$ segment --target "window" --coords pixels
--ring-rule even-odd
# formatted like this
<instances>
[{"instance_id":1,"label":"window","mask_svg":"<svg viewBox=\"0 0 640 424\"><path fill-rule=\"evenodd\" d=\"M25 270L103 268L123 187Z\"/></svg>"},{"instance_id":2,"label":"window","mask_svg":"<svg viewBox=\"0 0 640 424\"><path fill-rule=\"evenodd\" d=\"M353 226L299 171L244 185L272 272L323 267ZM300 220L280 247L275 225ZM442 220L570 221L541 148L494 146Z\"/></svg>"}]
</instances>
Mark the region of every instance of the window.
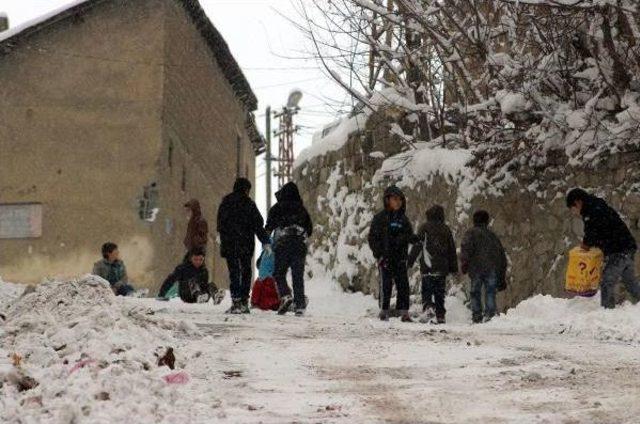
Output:
<instances>
[{"instance_id":1,"label":"window","mask_svg":"<svg viewBox=\"0 0 640 424\"><path fill-rule=\"evenodd\" d=\"M139 215L140 219L146 221L150 222L154 222L159 211L159 206L158 208L159 200L159 195L156 183L154 182L149 185L144 187L142 196L139 202Z\"/></svg>"},{"instance_id":2,"label":"window","mask_svg":"<svg viewBox=\"0 0 640 424\"><path fill-rule=\"evenodd\" d=\"M38 203L26 203L22 204L0 204L0 239L17 239L38 238L42 236L42 219L43 213L42 204Z\"/></svg>"}]
</instances>

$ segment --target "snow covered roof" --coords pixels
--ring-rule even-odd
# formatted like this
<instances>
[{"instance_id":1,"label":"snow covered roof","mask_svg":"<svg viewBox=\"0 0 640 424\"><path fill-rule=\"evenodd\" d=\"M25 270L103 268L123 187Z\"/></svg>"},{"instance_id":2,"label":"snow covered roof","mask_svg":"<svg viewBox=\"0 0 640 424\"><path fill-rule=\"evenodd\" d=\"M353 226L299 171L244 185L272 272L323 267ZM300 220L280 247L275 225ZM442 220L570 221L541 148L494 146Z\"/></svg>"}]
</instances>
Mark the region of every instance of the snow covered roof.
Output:
<instances>
[{"instance_id":1,"label":"snow covered roof","mask_svg":"<svg viewBox=\"0 0 640 424\"><path fill-rule=\"evenodd\" d=\"M225 40L206 15L198 0L167 0L174 1L183 6L188 15L210 48L225 76L237 95L250 111L257 110L257 99L241 69L232 54ZM96 5L110 0L71 0L68 4L22 24L0 33L0 56L18 47L19 41L45 28L72 17L81 15Z\"/></svg>"}]
</instances>

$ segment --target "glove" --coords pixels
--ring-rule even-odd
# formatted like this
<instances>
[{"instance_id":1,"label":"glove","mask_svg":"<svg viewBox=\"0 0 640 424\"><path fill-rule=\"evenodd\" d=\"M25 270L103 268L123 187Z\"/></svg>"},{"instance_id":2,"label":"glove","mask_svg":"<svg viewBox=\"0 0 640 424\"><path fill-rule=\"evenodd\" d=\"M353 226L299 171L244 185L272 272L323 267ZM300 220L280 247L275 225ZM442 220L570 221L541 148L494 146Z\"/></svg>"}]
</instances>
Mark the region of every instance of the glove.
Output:
<instances>
[{"instance_id":1,"label":"glove","mask_svg":"<svg viewBox=\"0 0 640 424\"><path fill-rule=\"evenodd\" d=\"M263 251L269 256L271 256L273 254L273 250L271 244L264 244L263 247Z\"/></svg>"},{"instance_id":2,"label":"glove","mask_svg":"<svg viewBox=\"0 0 640 424\"><path fill-rule=\"evenodd\" d=\"M387 262L385 258L379 258L377 262L379 268L386 269L387 267Z\"/></svg>"}]
</instances>

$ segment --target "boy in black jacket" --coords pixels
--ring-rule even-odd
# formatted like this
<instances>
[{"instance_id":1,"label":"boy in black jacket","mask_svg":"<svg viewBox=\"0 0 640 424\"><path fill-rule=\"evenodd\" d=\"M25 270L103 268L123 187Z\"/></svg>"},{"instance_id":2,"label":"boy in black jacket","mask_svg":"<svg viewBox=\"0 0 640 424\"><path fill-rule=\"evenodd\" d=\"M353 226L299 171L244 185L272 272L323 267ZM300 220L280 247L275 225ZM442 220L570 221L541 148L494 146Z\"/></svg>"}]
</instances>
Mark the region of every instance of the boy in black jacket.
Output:
<instances>
[{"instance_id":1,"label":"boy in black jacket","mask_svg":"<svg viewBox=\"0 0 640 424\"><path fill-rule=\"evenodd\" d=\"M408 245L413 242L415 238L411 224L405 213L406 209L406 199L403 192L393 185L385 190L383 199L384 209L373 218L368 239L369 245L377 262L381 278L380 285L380 319L386 321L389 317L390 302L394 281L397 289L397 299L396 308L400 313L403 322L412 322L408 312L410 304L410 290L407 272Z\"/></svg>"},{"instance_id":2,"label":"boy in black jacket","mask_svg":"<svg viewBox=\"0 0 640 424\"><path fill-rule=\"evenodd\" d=\"M276 194L277 202L268 213L266 228L267 234L273 232L275 259L275 267L274 276L276 280L281 303L278 312L281 316L287 313L292 303L295 303L295 313L298 317L304 315L307 303L304 291L304 273L307 250L306 239L311 236L313 229L311 219L304 205L297 186L292 181L282 187ZM291 268L293 287L293 299L286 278L287 272Z\"/></svg>"},{"instance_id":3,"label":"boy in black jacket","mask_svg":"<svg viewBox=\"0 0 640 424\"><path fill-rule=\"evenodd\" d=\"M435 205L426 212L427 222L420 227L417 234L420 243L415 243L410 253L409 262L409 267L412 267L416 260L420 257L420 266L422 278L422 297L423 309L428 319L436 317L437 323L441 324L445 323L445 301L446 279L448 274L454 274L458 272L458 268L456 248L451 230L445 223L445 215L443 207L439 205Z\"/></svg>"},{"instance_id":4,"label":"boy in black jacket","mask_svg":"<svg viewBox=\"0 0 640 424\"><path fill-rule=\"evenodd\" d=\"M605 267L603 272L601 288L601 306L609 309L615 307L614 285L621 279L627 291L635 301L640 301L640 283L636 280L634 259L637 249L637 244L629 229L616 211L607 204L604 200L589 194L581 188L574 188L567 195L567 206L576 216L581 216L584 222L584 236L582 245L585 250L595 246L603 250L605 258Z\"/></svg>"},{"instance_id":5,"label":"boy in black jacket","mask_svg":"<svg viewBox=\"0 0 640 424\"><path fill-rule=\"evenodd\" d=\"M195 247L188 254L189 260L178 265L175 269L164 281L159 292L158 299L165 300L166 294L174 284L178 283L178 292L182 300L187 303L206 303L211 296L211 291L209 285L209 276L208 271L204 263L205 257L205 251L203 247Z\"/></svg>"}]
</instances>

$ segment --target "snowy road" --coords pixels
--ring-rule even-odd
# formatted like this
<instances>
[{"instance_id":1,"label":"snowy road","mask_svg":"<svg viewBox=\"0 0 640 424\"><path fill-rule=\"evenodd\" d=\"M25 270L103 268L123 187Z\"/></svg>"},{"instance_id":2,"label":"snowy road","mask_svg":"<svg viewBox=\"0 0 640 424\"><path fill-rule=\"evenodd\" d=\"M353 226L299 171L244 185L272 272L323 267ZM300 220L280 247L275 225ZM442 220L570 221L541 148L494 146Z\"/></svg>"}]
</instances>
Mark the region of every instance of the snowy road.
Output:
<instances>
[{"instance_id":1,"label":"snowy road","mask_svg":"<svg viewBox=\"0 0 640 424\"><path fill-rule=\"evenodd\" d=\"M526 303L512 315L483 326L466 325L467 312L451 298L450 325L383 323L371 317L376 302L366 296L341 294L327 282L315 281L308 285L311 302L307 316L301 318L260 312L245 316L224 316L224 305L185 305L179 302L161 303L151 300L115 299L111 305L78 310L88 321L113 322L114 337L103 337L96 326L89 331L69 324L59 317L60 331L51 322L43 338L6 338L7 346L25 356L25 369L42 384L31 391L20 393L5 386L0 415L7 422L92 422L353 423L637 423L640 412L640 349L639 307L628 305L614 312L600 310L594 300L567 301L540 297ZM168 385L161 380L171 370L138 365L153 360L153 351L168 344L175 348L177 370L185 371L191 379L186 385ZM82 358L96 358L96 364L74 371L70 366ZM54 348L48 353L33 347L36 341ZM95 401L95 393L110 393L107 401ZM81 339L76 348L68 351L70 342ZM55 316L72 317L68 310ZM57 357L66 357L67 366ZM145 316L153 317L153 327Z\"/></svg>"},{"instance_id":2,"label":"snowy road","mask_svg":"<svg viewBox=\"0 0 640 424\"><path fill-rule=\"evenodd\" d=\"M233 317L221 324L221 316L195 315L184 312L184 319L193 320L212 339L211 348L189 365L203 391L212 385L218 386L214 392L223 394L217 418L230 422L265 423L306 422L382 422L405 423L485 422L605 422L610 423L637 422L640 415L640 369L638 346L599 342L593 339L552 334L523 333L518 334L467 326L434 326L380 323L370 318L346 318L338 316L309 316L302 319L261 314L248 317Z\"/></svg>"}]
</instances>

